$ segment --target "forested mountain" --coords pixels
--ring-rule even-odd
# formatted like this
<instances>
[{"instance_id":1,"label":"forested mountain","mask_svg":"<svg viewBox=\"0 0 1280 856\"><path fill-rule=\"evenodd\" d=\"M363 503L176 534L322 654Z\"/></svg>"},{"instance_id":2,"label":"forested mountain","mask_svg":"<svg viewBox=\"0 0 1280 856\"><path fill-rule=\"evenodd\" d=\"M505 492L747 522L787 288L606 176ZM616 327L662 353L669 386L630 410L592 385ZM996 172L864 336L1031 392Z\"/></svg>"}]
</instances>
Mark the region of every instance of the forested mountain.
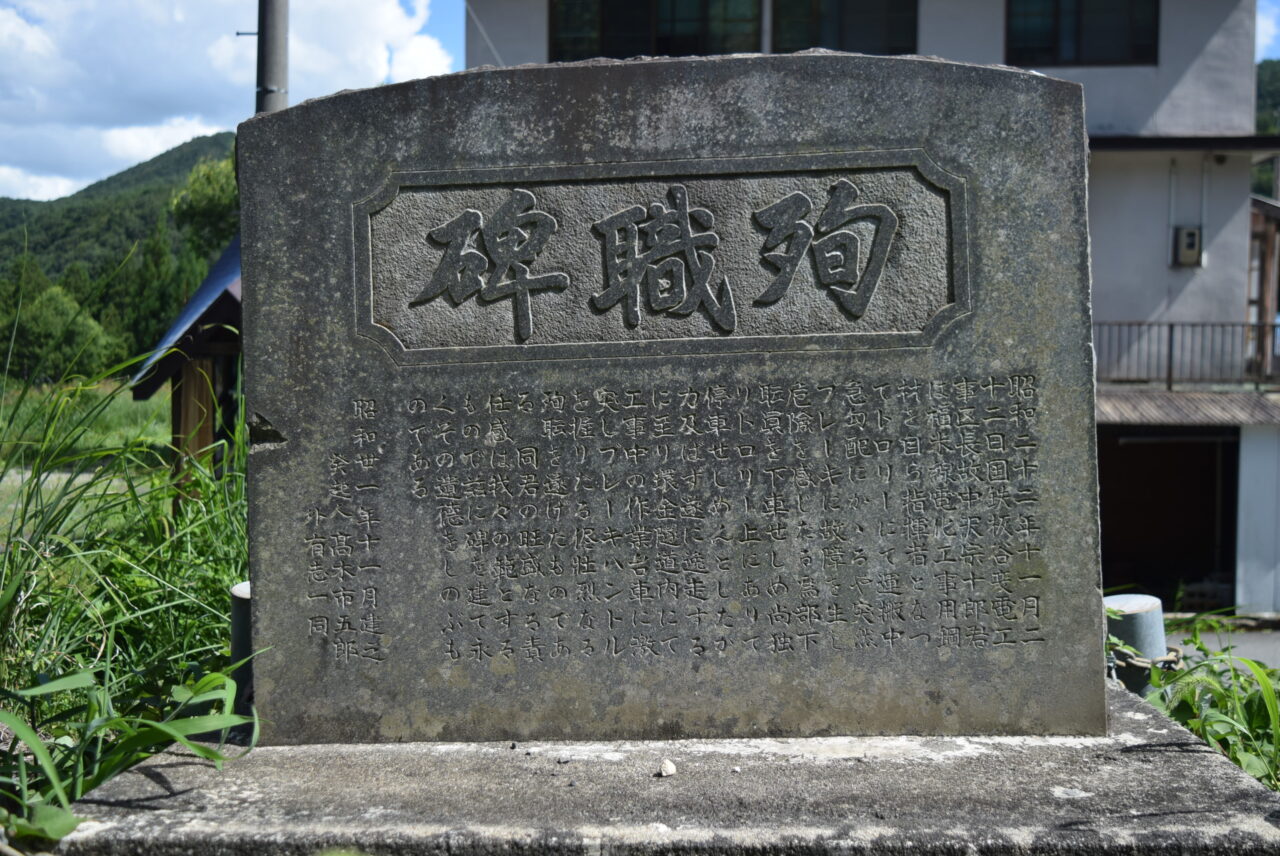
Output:
<instances>
[{"instance_id":1,"label":"forested mountain","mask_svg":"<svg viewBox=\"0 0 1280 856\"><path fill-rule=\"evenodd\" d=\"M89 374L153 348L238 226L238 204L231 156L234 134L226 133L195 139L62 199L45 202L0 198L0 331L14 342L7 366L0 360L0 371L37 380L56 378L68 371Z\"/></svg>"},{"instance_id":2,"label":"forested mountain","mask_svg":"<svg viewBox=\"0 0 1280 856\"><path fill-rule=\"evenodd\" d=\"M153 158L88 186L75 194L73 198L89 198L106 196L130 190L158 185L173 187L182 185L193 167L201 161L224 159L231 151L236 136L231 131L195 138Z\"/></svg>"},{"instance_id":3,"label":"forested mountain","mask_svg":"<svg viewBox=\"0 0 1280 856\"><path fill-rule=\"evenodd\" d=\"M22 253L25 247L47 276L59 278L72 263L83 263L94 278L120 263L134 243L146 239L161 217L167 216L173 194L183 185L193 167L201 161L223 159L230 153L235 134L227 132L196 138L150 160L91 185L70 196L46 202L0 198L0 260L8 260Z\"/></svg>"}]
</instances>

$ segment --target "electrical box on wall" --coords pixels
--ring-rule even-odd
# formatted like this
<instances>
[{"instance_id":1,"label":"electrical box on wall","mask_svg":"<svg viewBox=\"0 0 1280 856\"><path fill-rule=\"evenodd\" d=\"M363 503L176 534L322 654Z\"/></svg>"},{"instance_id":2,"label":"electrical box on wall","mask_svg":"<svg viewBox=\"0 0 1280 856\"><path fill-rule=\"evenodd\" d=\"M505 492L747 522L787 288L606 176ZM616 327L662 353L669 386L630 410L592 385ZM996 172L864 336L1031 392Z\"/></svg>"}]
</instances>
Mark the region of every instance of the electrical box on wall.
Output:
<instances>
[{"instance_id":1,"label":"electrical box on wall","mask_svg":"<svg viewBox=\"0 0 1280 856\"><path fill-rule=\"evenodd\" d=\"M1176 227L1174 231L1174 241L1173 262L1174 266L1199 266L1202 261L1202 228L1198 227Z\"/></svg>"}]
</instances>

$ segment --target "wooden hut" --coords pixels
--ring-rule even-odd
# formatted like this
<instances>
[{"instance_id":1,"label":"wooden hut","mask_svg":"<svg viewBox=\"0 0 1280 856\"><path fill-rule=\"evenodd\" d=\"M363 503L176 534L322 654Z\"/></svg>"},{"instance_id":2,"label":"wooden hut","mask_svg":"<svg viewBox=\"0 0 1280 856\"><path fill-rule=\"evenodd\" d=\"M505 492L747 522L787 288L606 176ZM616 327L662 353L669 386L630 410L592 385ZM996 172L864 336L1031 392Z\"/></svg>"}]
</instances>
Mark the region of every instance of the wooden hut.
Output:
<instances>
[{"instance_id":1,"label":"wooden hut","mask_svg":"<svg viewBox=\"0 0 1280 856\"><path fill-rule=\"evenodd\" d=\"M195 454L211 445L218 436L228 434L236 416L241 324L241 285L240 238L238 234L215 263L199 288L182 309L174 322L131 381L133 399L147 400L167 381L172 381L171 414L173 446L189 454Z\"/></svg>"}]
</instances>

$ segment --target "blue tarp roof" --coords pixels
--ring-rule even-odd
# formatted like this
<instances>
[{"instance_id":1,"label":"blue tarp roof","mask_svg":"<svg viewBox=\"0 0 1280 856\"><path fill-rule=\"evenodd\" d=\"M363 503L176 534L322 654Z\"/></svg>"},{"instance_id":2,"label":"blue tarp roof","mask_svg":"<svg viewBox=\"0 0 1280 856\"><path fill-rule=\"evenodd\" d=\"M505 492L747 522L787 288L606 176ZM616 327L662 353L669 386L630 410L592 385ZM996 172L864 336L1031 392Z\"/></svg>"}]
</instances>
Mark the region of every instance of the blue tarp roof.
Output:
<instances>
[{"instance_id":1,"label":"blue tarp roof","mask_svg":"<svg viewBox=\"0 0 1280 856\"><path fill-rule=\"evenodd\" d=\"M223 293L230 293L238 302L241 297L241 240L238 232L232 242L217 260L199 288L182 309L176 319L139 370L129 382L135 386L171 348L175 346L190 329Z\"/></svg>"}]
</instances>

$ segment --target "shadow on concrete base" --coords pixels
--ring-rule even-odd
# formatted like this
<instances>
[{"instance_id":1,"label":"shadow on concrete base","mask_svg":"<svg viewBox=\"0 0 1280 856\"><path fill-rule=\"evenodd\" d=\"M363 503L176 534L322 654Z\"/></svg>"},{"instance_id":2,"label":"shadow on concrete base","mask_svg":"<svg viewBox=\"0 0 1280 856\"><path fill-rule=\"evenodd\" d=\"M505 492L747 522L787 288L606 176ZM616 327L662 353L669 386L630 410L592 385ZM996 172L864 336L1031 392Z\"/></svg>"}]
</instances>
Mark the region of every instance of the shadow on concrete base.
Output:
<instances>
[{"instance_id":1,"label":"shadow on concrete base","mask_svg":"<svg viewBox=\"0 0 1280 856\"><path fill-rule=\"evenodd\" d=\"M332 846L383 854L438 853L699 853L778 852L1052 854L1073 853L1280 853L1280 796L1268 791L1187 732L1124 690L1112 687L1108 693L1112 727L1110 737L968 738L889 737L582 743L339 745L260 748L219 771L183 751L157 756L99 789L78 804L78 813L93 818L61 844L65 854L310 854Z\"/></svg>"}]
</instances>

